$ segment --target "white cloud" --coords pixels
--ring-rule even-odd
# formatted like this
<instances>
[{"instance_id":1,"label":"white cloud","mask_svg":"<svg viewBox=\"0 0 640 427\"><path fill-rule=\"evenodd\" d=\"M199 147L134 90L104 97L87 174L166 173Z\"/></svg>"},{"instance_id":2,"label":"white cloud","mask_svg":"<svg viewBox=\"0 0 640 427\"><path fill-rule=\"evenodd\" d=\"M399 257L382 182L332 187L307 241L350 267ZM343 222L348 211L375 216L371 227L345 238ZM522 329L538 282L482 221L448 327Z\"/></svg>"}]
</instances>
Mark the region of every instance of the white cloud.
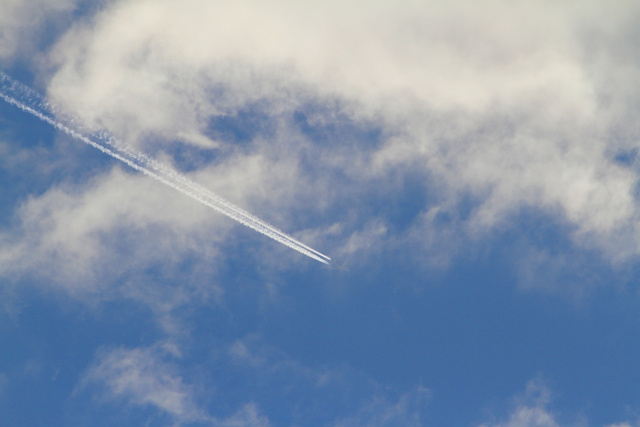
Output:
<instances>
[{"instance_id":1,"label":"white cloud","mask_svg":"<svg viewBox=\"0 0 640 427\"><path fill-rule=\"evenodd\" d=\"M197 301L219 302L223 291L215 279L221 258L220 250L233 223L225 218L154 181L139 175L130 175L115 167L105 175L96 177L82 184L63 184L51 188L41 195L28 198L16 212L16 228L0 231L0 277L4 277L3 287L7 296L18 291L11 283L30 283L56 290L91 305L114 299L134 301L151 310L162 329L172 335L186 332L183 323L174 313L179 308ZM184 269L185 259L194 260Z\"/></svg>"},{"instance_id":2,"label":"white cloud","mask_svg":"<svg viewBox=\"0 0 640 427\"><path fill-rule=\"evenodd\" d=\"M561 104L549 107L553 109L573 108L592 96L592 89L577 56L581 54L577 31L594 24L607 30L626 17L633 3L626 1L607 8L596 2L543 3L491 1L478 5L467 0L452 3L403 1L301 3L289 0L276 1L267 6L254 0L215 5L201 0L163 1L118 1L99 16L94 27L80 26L60 44L56 57L64 66L56 83L63 84L67 78L79 78L84 87L64 97L70 100L83 89L95 89L86 95L85 103L89 105L116 89L133 90L134 78L140 77L141 91L172 88L167 73L177 69L190 74L175 77L182 81L194 77L195 70L202 70L215 81L234 88L232 99L216 100L216 104L237 105L263 97L275 97L278 89L300 82L352 99L375 102L376 110L381 102L408 95L438 109L465 108L473 111L484 110L496 103L519 104L523 96L528 100L541 91L564 87L557 97ZM97 92L96 79L102 79L101 92ZM581 107L589 111L590 102Z\"/></svg>"},{"instance_id":3,"label":"white cloud","mask_svg":"<svg viewBox=\"0 0 640 427\"><path fill-rule=\"evenodd\" d=\"M215 249L210 245L200 247L196 241L205 238L212 242L220 239L224 230L224 223L206 209L157 183L142 176L126 174L116 167L108 174L83 185L53 187L39 197L31 197L21 207L17 214L21 222L21 229L1 236L5 242L0 253L0 271L4 274L34 274L53 275L53 280L72 291L83 292L79 287L95 285L94 274L105 274L101 277L117 277L139 265L174 256L196 246L204 257L215 256ZM126 245L119 251L109 251L120 244ZM126 254L132 249L136 256L131 258Z\"/></svg>"},{"instance_id":4,"label":"white cloud","mask_svg":"<svg viewBox=\"0 0 640 427\"><path fill-rule=\"evenodd\" d=\"M638 60L608 53L602 46L624 40L638 14L637 3L565 2L454 2L341 2L303 3L284 0L264 4L251 0L220 4L197 0L121 1L114 3L90 21L77 24L58 44L51 57L58 69L51 82L50 95L94 123L98 123L140 145L149 133L215 147L221 141L207 141L205 128L210 117L258 106L281 126L289 127L272 140L258 144L260 156L272 159L276 149L281 163L294 166L288 180L276 180L267 185L244 176L246 187L297 195L313 188L302 170L297 169L302 141L281 139L296 134L282 117L309 102L332 105L318 123L335 123L335 108L350 120L370 126L374 121L384 132L382 147L328 154L319 147L306 146L323 164L342 167L358 181L336 193L339 177L330 173L317 177L315 197L330 200L357 197L357 185L373 186L372 177L384 177L393 170L422 169L439 184L440 208L454 209L467 194L479 202L469 217L458 225L470 237L498 228L523 206L532 206L561 217L573 224L575 243L603 250L610 258L623 260L638 252L637 207L633 195L637 173L614 160L615 155L635 147L639 138L616 113L637 102L639 91L625 91L640 81ZM250 165L255 153L250 149L235 156L236 165ZM413 230L425 236L431 227L426 213L426 228ZM337 251L351 252L349 244Z\"/></svg>"},{"instance_id":5,"label":"white cloud","mask_svg":"<svg viewBox=\"0 0 640 427\"><path fill-rule=\"evenodd\" d=\"M24 56L32 52L33 46L40 38L44 36L47 29L51 32L54 25L58 25L76 6L77 0L3 0L0 4L0 60L7 60L15 55Z\"/></svg>"}]
</instances>

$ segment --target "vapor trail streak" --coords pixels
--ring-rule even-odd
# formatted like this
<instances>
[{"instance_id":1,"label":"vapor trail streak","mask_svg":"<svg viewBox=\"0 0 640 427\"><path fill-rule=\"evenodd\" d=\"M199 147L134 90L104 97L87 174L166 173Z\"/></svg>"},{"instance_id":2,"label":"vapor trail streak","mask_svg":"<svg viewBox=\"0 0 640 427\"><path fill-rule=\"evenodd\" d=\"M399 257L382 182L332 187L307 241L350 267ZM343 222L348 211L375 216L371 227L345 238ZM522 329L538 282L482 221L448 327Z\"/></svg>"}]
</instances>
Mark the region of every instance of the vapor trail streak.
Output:
<instances>
[{"instance_id":1,"label":"vapor trail streak","mask_svg":"<svg viewBox=\"0 0 640 427\"><path fill-rule=\"evenodd\" d=\"M135 151L103 131L90 133L87 137L83 132L87 132L81 122L72 116L66 115L29 88L15 81L0 71L0 98L74 138L98 149L138 171L163 183L242 224L324 264L328 264L331 259L325 255L305 245L297 240L246 211L221 198L214 193L143 154Z\"/></svg>"}]
</instances>

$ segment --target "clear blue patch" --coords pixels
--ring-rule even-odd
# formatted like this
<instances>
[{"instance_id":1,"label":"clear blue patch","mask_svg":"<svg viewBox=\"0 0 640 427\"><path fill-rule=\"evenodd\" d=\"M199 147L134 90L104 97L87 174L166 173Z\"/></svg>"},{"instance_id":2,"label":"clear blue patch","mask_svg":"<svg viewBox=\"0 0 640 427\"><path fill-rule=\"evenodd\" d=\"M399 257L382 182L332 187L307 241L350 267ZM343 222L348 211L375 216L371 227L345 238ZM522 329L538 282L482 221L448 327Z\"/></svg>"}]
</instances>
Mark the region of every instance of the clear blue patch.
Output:
<instances>
[{"instance_id":1,"label":"clear blue patch","mask_svg":"<svg viewBox=\"0 0 640 427\"><path fill-rule=\"evenodd\" d=\"M627 167L631 167L635 165L637 161L638 155L638 150L636 149L629 150L617 153L613 158L615 162Z\"/></svg>"},{"instance_id":2,"label":"clear blue patch","mask_svg":"<svg viewBox=\"0 0 640 427\"><path fill-rule=\"evenodd\" d=\"M250 143L257 135L269 135L273 133L275 129L271 118L257 108L247 108L239 111L232 115L222 115L210 117L205 135L214 140L236 145L242 145Z\"/></svg>"}]
</instances>

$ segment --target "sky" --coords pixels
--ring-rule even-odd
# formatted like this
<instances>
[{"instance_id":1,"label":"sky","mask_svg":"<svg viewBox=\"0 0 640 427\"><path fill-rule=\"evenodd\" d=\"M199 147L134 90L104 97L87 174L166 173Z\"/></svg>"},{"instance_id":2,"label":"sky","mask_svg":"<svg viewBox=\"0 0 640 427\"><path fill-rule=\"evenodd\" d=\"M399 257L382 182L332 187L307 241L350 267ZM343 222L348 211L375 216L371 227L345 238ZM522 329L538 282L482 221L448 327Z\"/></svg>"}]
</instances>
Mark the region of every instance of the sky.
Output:
<instances>
[{"instance_id":1,"label":"sky","mask_svg":"<svg viewBox=\"0 0 640 427\"><path fill-rule=\"evenodd\" d=\"M139 0L3 0L0 4L0 70L40 94L87 129L104 131L334 260L329 267L252 230L0 99L0 420L10 426L470 426L479 427L640 426L640 294L636 278L640 270L640 204L638 152L640 145L640 6L636 1L377 0L271 1Z\"/></svg>"}]
</instances>

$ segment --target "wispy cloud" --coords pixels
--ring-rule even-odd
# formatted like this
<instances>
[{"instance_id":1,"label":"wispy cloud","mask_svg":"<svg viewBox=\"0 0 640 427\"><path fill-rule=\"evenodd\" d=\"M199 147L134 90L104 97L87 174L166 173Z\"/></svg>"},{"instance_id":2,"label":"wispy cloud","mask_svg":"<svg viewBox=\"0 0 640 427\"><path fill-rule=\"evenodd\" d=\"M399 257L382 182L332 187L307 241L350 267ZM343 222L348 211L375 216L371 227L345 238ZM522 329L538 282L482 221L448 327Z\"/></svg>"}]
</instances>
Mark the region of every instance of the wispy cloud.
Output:
<instances>
[{"instance_id":1,"label":"wispy cloud","mask_svg":"<svg viewBox=\"0 0 640 427\"><path fill-rule=\"evenodd\" d=\"M261 414L254 403L245 403L233 414L227 417L214 417L198 401L203 397L197 388L187 383L181 375L178 362L181 357L178 347L168 342L159 342L155 346L129 349L125 348L104 348L98 352L97 359L87 370L77 387L75 393L87 393L98 389L97 395L104 402L124 403L131 406L151 407L162 413L169 415L177 425L187 424L206 425L220 427L246 426L255 427L266 427L270 425L268 418Z\"/></svg>"},{"instance_id":2,"label":"wispy cloud","mask_svg":"<svg viewBox=\"0 0 640 427\"><path fill-rule=\"evenodd\" d=\"M258 390L275 386L285 398L293 389L298 397L294 400L297 409L291 413L295 422L302 424L307 420L313 419L315 424L342 426L368 425L377 427L398 425L417 426L424 425L431 396L431 391L423 387L416 387L402 393L394 391L355 369L347 367L309 366L266 344L255 335L235 342L228 348L228 354L233 364L251 372L250 388L260 394Z\"/></svg>"},{"instance_id":3,"label":"wispy cloud","mask_svg":"<svg viewBox=\"0 0 640 427\"><path fill-rule=\"evenodd\" d=\"M169 343L148 348L127 349L121 348L103 350L94 365L88 369L80 385L80 390L90 385L97 385L103 388L103 398L110 400L123 400L135 405L151 406L170 415L179 422L205 421L209 419L208 415L200 408L195 399L192 388L184 382L183 378L176 372L176 368L166 361L167 357L176 356L175 349Z\"/></svg>"},{"instance_id":4,"label":"wispy cloud","mask_svg":"<svg viewBox=\"0 0 640 427\"><path fill-rule=\"evenodd\" d=\"M495 421L481 424L479 427L558 427L561 425L556 421L557 416L549 408L551 396L551 391L539 377L527 383L526 391L514 398L515 407L513 408L506 421Z\"/></svg>"},{"instance_id":5,"label":"wispy cloud","mask_svg":"<svg viewBox=\"0 0 640 427\"><path fill-rule=\"evenodd\" d=\"M268 418L260 414L260 413L254 404L248 404L239 409L235 414L230 417L220 421L218 421L213 425L221 427L241 427L245 426L250 427L267 427L271 425L269 422Z\"/></svg>"},{"instance_id":6,"label":"wispy cloud","mask_svg":"<svg viewBox=\"0 0 640 427\"><path fill-rule=\"evenodd\" d=\"M427 405L429 402L431 394L428 390L419 387L417 390L401 395L397 401L389 401L385 398L375 397L361 407L356 414L339 420L331 424L337 427L355 427L364 425L374 427L388 427L402 425L402 426L415 427L424 426L427 418Z\"/></svg>"},{"instance_id":7,"label":"wispy cloud","mask_svg":"<svg viewBox=\"0 0 640 427\"><path fill-rule=\"evenodd\" d=\"M303 424L309 421L342 427L362 425L381 426L401 425L414 426L424 425L432 392L421 387L402 393L395 393L367 378L362 385L360 376L347 370L317 369L309 367L268 346L260 345L254 338L232 343L226 356L216 358L217 369L224 369L228 376L233 370L226 363L243 367L242 372L233 383L245 381L239 378L253 378L248 384L242 385L244 391L240 394L244 402L237 404L235 399L224 397L219 403L214 400L221 392L230 397L239 394L237 386L220 382L191 384L181 373L185 367L179 347L167 342L160 342L150 347L130 348L103 348L98 353L96 359L86 371L76 389L75 394L88 393L97 397L104 404L125 404L129 406L150 407L173 418L176 423L201 423L217 426L269 426L274 422L279 425L285 420ZM274 398L284 400L287 411L275 413L268 407L262 407L264 392L268 388L272 404ZM230 415L219 415L235 404L238 409Z\"/></svg>"}]
</instances>

